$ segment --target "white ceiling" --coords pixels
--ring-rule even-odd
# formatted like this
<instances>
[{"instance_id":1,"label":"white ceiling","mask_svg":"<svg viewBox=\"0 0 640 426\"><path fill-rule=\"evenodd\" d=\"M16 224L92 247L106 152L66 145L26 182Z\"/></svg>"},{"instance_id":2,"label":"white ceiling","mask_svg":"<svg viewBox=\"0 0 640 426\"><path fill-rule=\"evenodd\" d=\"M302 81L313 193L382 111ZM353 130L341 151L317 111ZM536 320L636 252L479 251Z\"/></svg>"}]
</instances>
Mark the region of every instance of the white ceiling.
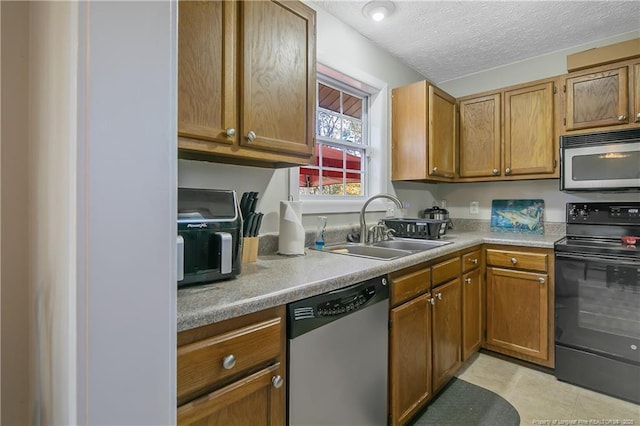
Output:
<instances>
[{"instance_id":1,"label":"white ceiling","mask_svg":"<svg viewBox=\"0 0 640 426\"><path fill-rule=\"evenodd\" d=\"M411 1L395 0L395 13L381 22L375 22L363 16L362 9L367 1L356 0L352 1L313 1L318 5L435 83L439 83L492 68L640 29L640 1Z\"/></svg>"}]
</instances>

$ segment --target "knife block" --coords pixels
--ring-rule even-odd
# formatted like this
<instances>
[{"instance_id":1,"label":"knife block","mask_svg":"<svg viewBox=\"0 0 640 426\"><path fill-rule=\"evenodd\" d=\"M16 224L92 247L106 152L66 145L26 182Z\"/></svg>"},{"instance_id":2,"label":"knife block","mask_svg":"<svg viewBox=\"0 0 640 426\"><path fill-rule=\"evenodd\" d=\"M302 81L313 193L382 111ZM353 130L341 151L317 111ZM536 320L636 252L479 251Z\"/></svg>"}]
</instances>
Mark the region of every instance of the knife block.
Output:
<instances>
[{"instance_id":1,"label":"knife block","mask_svg":"<svg viewBox=\"0 0 640 426\"><path fill-rule=\"evenodd\" d=\"M257 260L257 256L259 243L259 237L245 237L243 239L242 260L242 264L255 262Z\"/></svg>"}]
</instances>

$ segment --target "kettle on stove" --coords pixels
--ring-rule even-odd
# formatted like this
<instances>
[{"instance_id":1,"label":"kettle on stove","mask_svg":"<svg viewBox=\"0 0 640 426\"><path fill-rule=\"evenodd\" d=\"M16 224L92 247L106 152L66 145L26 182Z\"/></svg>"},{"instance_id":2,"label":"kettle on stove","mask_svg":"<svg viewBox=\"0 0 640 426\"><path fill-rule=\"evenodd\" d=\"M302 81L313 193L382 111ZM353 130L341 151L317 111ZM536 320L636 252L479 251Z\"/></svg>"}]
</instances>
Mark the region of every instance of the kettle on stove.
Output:
<instances>
[{"instance_id":1,"label":"kettle on stove","mask_svg":"<svg viewBox=\"0 0 640 426\"><path fill-rule=\"evenodd\" d=\"M445 235L447 228L452 228L453 226L451 221L449 217L449 212L445 209L441 208L435 205L434 207L423 210L419 213L420 217L429 219L442 220L443 222L438 233L439 237Z\"/></svg>"}]
</instances>

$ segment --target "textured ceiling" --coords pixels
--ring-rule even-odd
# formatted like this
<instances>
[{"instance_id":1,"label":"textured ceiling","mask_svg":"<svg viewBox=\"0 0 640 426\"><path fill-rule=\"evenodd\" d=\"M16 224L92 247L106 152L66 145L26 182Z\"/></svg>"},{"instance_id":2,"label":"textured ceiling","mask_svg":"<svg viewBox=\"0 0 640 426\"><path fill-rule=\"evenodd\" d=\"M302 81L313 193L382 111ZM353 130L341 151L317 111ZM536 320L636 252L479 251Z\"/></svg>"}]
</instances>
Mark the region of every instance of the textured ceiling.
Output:
<instances>
[{"instance_id":1,"label":"textured ceiling","mask_svg":"<svg viewBox=\"0 0 640 426\"><path fill-rule=\"evenodd\" d=\"M375 22L362 16L362 8L367 1L317 1L313 2L350 26L373 42L434 82L438 83L503 65L640 29L640 1L406 1L396 0L394 14L381 22Z\"/></svg>"}]
</instances>

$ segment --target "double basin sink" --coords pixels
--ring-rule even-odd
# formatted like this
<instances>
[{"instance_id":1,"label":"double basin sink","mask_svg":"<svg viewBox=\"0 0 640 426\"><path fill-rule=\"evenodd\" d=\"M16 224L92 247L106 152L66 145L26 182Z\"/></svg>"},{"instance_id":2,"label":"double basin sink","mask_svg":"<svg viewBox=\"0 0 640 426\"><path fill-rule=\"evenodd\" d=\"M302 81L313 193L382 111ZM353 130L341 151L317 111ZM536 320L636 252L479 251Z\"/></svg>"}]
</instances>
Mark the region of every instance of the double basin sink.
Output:
<instances>
[{"instance_id":1,"label":"double basin sink","mask_svg":"<svg viewBox=\"0 0 640 426\"><path fill-rule=\"evenodd\" d=\"M409 255L426 251L440 247L452 243L452 241L430 240L423 240L399 238L394 238L369 244L357 243L347 243L333 244L325 246L324 251L340 254L371 258L382 260L392 260Z\"/></svg>"}]
</instances>

